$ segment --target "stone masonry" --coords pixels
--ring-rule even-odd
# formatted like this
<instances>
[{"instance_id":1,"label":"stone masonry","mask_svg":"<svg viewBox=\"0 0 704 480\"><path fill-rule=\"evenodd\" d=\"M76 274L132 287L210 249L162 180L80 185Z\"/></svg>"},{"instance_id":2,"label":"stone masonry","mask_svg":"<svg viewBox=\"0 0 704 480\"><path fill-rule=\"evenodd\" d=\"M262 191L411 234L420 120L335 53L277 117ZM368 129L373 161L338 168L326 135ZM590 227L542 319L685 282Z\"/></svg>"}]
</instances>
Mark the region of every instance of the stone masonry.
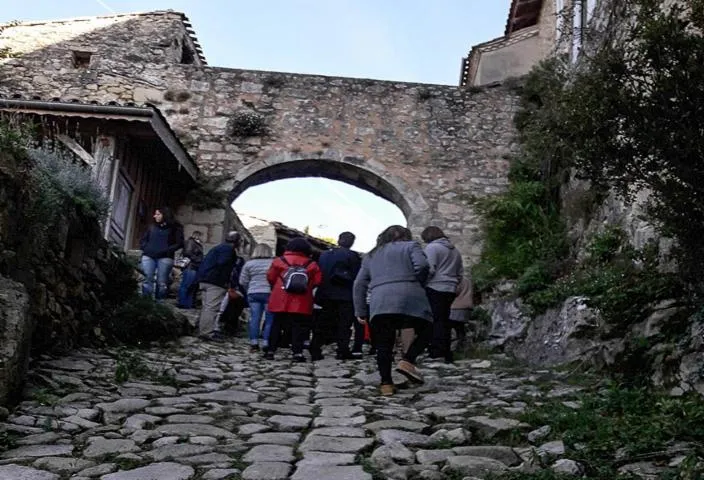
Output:
<instances>
[{"instance_id":1,"label":"stone masonry","mask_svg":"<svg viewBox=\"0 0 704 480\"><path fill-rule=\"evenodd\" d=\"M169 11L22 24L0 30L0 47L8 47L13 58L0 60L0 96L106 103L157 105L205 174L233 174L231 200L249 187L277 179L306 176L321 176L344 181L372 192L400 206L415 234L429 224L440 225L456 243L467 260L477 257L481 248L478 216L467 203L471 197L500 193L507 184L508 157L517 147L511 119L518 103L514 92L504 86L478 92L446 86L207 67L194 50L194 41L184 14ZM211 226L210 238L228 228L225 210L208 212L204 222L198 213L187 210L181 217L185 224ZM259 131L252 135L242 127L242 119L253 119ZM77 64L76 54L85 60Z\"/></svg>"}]
</instances>

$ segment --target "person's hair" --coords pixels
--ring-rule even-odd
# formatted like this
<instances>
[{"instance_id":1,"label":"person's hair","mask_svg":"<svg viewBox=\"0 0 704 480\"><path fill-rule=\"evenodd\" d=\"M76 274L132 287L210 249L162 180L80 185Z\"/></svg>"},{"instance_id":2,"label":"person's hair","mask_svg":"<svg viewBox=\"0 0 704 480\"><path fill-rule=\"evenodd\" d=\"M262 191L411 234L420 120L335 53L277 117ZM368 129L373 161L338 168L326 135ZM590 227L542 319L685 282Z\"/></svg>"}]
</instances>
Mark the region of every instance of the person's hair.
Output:
<instances>
[{"instance_id":1,"label":"person's hair","mask_svg":"<svg viewBox=\"0 0 704 480\"><path fill-rule=\"evenodd\" d=\"M173 224L175 223L175 219L174 215L172 211L169 207L163 206L164 207L159 207L155 209L155 211L159 211L162 215L163 219L162 222L168 224Z\"/></svg>"},{"instance_id":2,"label":"person's hair","mask_svg":"<svg viewBox=\"0 0 704 480\"><path fill-rule=\"evenodd\" d=\"M298 237L290 240L286 245L285 249L286 251L297 252L302 253L306 255L312 255L312 247L310 243L306 239Z\"/></svg>"},{"instance_id":3,"label":"person's hair","mask_svg":"<svg viewBox=\"0 0 704 480\"><path fill-rule=\"evenodd\" d=\"M442 238L446 238L445 233L439 227L435 226L429 226L423 230L421 234L421 238L425 243L429 243L435 240Z\"/></svg>"},{"instance_id":4,"label":"person's hair","mask_svg":"<svg viewBox=\"0 0 704 480\"><path fill-rule=\"evenodd\" d=\"M227 235L225 241L225 242L234 244L235 247L238 247L240 243L241 239L241 237L239 233L235 231L229 231Z\"/></svg>"},{"instance_id":5,"label":"person's hair","mask_svg":"<svg viewBox=\"0 0 704 480\"><path fill-rule=\"evenodd\" d=\"M202 236L202 232L198 230L196 230L192 232L191 236L196 236L194 235Z\"/></svg>"},{"instance_id":6,"label":"person's hair","mask_svg":"<svg viewBox=\"0 0 704 480\"><path fill-rule=\"evenodd\" d=\"M346 231L340 234L338 238L338 246L346 248L351 248L355 241L356 237L353 233Z\"/></svg>"},{"instance_id":7,"label":"person's hair","mask_svg":"<svg viewBox=\"0 0 704 480\"><path fill-rule=\"evenodd\" d=\"M252 258L272 258L273 254L272 248L267 244L261 243L257 244L252 253Z\"/></svg>"},{"instance_id":8,"label":"person's hair","mask_svg":"<svg viewBox=\"0 0 704 480\"><path fill-rule=\"evenodd\" d=\"M412 241L412 234L409 229L400 225L393 225L386 228L377 238L377 245L368 253L371 255L375 253L380 248L387 244L398 241Z\"/></svg>"}]
</instances>

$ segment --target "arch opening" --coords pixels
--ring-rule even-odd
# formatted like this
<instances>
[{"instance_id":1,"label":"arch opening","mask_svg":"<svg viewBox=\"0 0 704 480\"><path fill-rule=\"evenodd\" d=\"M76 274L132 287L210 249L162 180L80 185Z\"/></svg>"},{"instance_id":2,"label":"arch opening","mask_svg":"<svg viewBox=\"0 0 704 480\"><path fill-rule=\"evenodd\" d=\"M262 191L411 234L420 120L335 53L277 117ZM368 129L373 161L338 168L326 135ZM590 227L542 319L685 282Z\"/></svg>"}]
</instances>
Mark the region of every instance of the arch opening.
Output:
<instances>
[{"instance_id":1,"label":"arch opening","mask_svg":"<svg viewBox=\"0 0 704 480\"><path fill-rule=\"evenodd\" d=\"M424 207L421 197L407 194L411 191L398 179L390 175L383 175L348 161L321 159L297 159L272 164L264 162L246 167L236 176L230 195L230 202L241 223L248 228L259 221L277 221L302 230L303 222L309 227L311 235L333 239L343 230L353 231L359 238L354 248L365 252L372 247L377 234L389 224L398 223L411 226L411 217L419 204ZM310 221L292 218L286 212L295 207L297 199L315 205L310 210ZM258 218L253 211L258 203L268 203L258 211L266 213Z\"/></svg>"}]
</instances>

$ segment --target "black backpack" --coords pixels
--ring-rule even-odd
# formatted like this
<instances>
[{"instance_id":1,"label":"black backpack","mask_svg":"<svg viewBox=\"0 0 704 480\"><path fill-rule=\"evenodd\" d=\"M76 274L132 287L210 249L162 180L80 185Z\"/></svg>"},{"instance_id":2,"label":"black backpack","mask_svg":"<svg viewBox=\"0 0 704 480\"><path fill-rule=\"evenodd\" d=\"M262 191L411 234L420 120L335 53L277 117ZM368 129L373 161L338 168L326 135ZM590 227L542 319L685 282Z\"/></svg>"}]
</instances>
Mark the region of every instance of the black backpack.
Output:
<instances>
[{"instance_id":1,"label":"black backpack","mask_svg":"<svg viewBox=\"0 0 704 480\"><path fill-rule=\"evenodd\" d=\"M355 278L352 270L349 265L348 259L336 262L332 269L331 276L330 280L331 284L339 286L348 286L354 283Z\"/></svg>"},{"instance_id":2,"label":"black backpack","mask_svg":"<svg viewBox=\"0 0 704 480\"><path fill-rule=\"evenodd\" d=\"M287 269L282 276L282 289L289 293L296 294L305 294L308 290L309 279L307 271L307 267L312 263L312 259L303 265L292 265L286 260L284 256L279 257L288 268Z\"/></svg>"}]
</instances>

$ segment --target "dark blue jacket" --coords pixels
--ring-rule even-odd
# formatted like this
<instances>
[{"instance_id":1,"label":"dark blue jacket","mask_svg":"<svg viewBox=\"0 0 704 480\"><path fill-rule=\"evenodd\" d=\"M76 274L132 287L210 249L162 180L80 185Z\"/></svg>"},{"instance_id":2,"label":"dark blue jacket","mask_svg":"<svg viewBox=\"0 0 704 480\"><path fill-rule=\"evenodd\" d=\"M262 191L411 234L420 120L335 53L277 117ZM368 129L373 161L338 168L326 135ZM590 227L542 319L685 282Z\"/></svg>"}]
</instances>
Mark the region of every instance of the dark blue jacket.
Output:
<instances>
[{"instance_id":1,"label":"dark blue jacket","mask_svg":"<svg viewBox=\"0 0 704 480\"><path fill-rule=\"evenodd\" d=\"M150 257L156 260L162 258L174 258L175 252L183 247L184 241L183 227L178 223L164 224L159 225L153 224L149 227L140 240L140 245L143 255Z\"/></svg>"},{"instance_id":2,"label":"dark blue jacket","mask_svg":"<svg viewBox=\"0 0 704 480\"><path fill-rule=\"evenodd\" d=\"M360 270L361 260L358 254L346 248L341 247L338 247L325 251L320 256L318 262L321 269L323 278L321 286L318 289L316 296L316 301L345 301L352 302L353 297L352 292L354 280ZM349 277L349 281L345 281L343 277Z\"/></svg>"},{"instance_id":3,"label":"dark blue jacket","mask_svg":"<svg viewBox=\"0 0 704 480\"><path fill-rule=\"evenodd\" d=\"M212 248L206 255L197 272L197 282L210 283L227 289L232 271L236 264L237 256L231 243L223 243Z\"/></svg>"}]
</instances>

